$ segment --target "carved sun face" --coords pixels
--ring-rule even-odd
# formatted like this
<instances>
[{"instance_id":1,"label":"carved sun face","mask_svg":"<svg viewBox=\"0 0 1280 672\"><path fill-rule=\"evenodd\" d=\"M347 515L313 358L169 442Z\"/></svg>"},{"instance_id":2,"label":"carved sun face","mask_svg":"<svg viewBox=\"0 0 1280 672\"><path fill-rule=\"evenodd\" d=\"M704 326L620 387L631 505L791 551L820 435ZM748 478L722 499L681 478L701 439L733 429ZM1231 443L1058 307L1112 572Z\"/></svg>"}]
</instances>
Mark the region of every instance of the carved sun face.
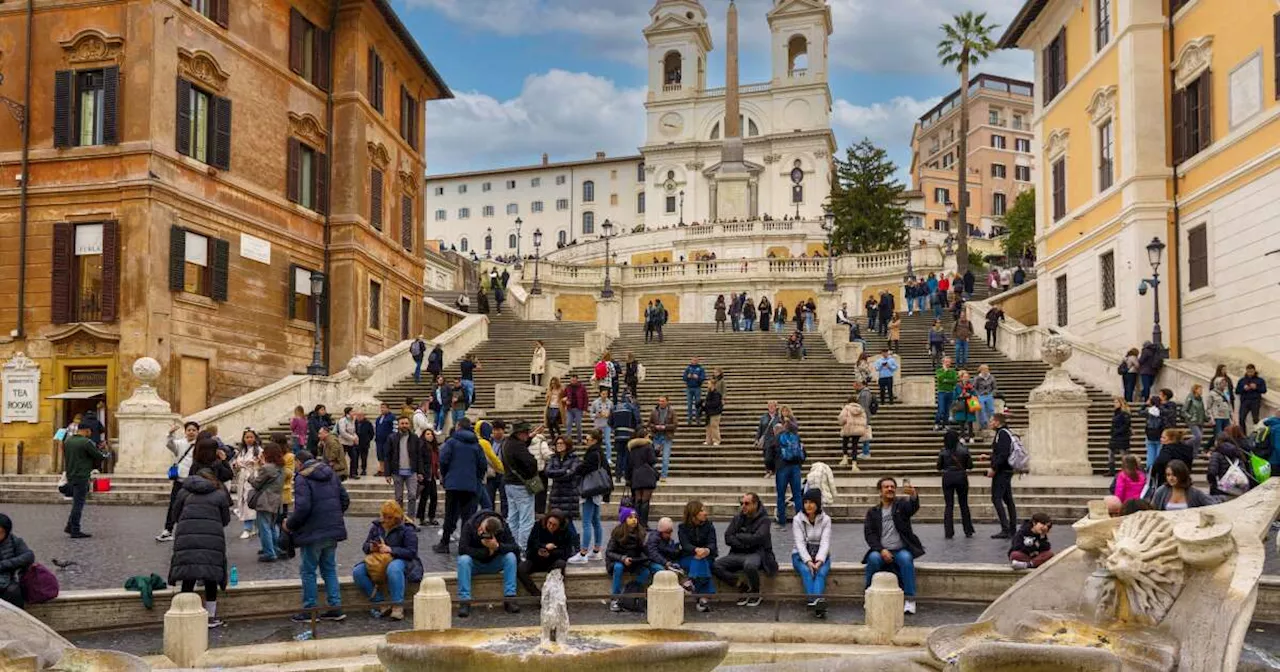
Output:
<instances>
[{"instance_id":1,"label":"carved sun face","mask_svg":"<svg viewBox=\"0 0 1280 672\"><path fill-rule=\"evenodd\" d=\"M1184 568L1171 522L1155 512L1142 512L1128 516L1115 532L1099 562L1101 566L1113 577L1114 584L1102 594L1100 610L1120 621L1153 624L1160 623L1179 595L1184 582Z\"/></svg>"}]
</instances>

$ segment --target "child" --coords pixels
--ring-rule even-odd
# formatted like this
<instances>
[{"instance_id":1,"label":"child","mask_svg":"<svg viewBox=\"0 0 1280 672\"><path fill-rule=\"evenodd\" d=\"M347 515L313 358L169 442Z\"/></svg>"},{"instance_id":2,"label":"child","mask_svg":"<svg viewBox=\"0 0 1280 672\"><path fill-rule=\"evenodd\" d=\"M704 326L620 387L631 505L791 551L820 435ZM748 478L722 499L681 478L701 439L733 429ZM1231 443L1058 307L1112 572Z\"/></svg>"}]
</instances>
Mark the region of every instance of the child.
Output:
<instances>
[{"instance_id":1,"label":"child","mask_svg":"<svg viewBox=\"0 0 1280 672\"><path fill-rule=\"evenodd\" d=\"M1131 440L1131 425L1130 410L1126 401L1121 396L1113 396L1113 414L1110 431L1108 463L1108 475L1115 476L1115 462L1118 455L1123 455L1129 451Z\"/></svg>"},{"instance_id":2,"label":"child","mask_svg":"<svg viewBox=\"0 0 1280 672\"><path fill-rule=\"evenodd\" d=\"M1122 464L1122 470L1116 475L1114 495L1124 502L1134 499L1140 498L1146 484L1146 474L1138 468L1138 462L1136 456L1128 454L1123 457Z\"/></svg>"},{"instance_id":3,"label":"child","mask_svg":"<svg viewBox=\"0 0 1280 672\"><path fill-rule=\"evenodd\" d=\"M1030 568L1037 568L1053 557L1048 536L1049 531L1052 527L1052 520L1046 513L1034 513L1030 520L1023 522L1013 537L1012 546L1009 553L1011 564L1014 569L1024 570Z\"/></svg>"}]
</instances>

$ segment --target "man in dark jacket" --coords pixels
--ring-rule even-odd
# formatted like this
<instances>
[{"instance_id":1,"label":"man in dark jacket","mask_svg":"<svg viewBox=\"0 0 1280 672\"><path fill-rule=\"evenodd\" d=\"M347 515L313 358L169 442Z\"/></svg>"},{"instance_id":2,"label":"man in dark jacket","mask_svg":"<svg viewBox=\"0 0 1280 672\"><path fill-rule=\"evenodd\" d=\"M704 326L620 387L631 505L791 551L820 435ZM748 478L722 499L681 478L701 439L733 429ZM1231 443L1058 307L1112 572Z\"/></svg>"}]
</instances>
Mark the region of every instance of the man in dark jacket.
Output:
<instances>
[{"instance_id":1,"label":"man in dark jacket","mask_svg":"<svg viewBox=\"0 0 1280 672\"><path fill-rule=\"evenodd\" d=\"M990 538L997 539L1010 539L1018 522L1012 490L1012 479L1015 471L1010 463L1013 445L1013 436L1011 431L1006 425L1006 419L1003 413L995 413L989 425L996 434L992 444L991 465L986 475L992 479L991 498L1002 529Z\"/></svg>"},{"instance_id":2,"label":"man in dark jacket","mask_svg":"<svg viewBox=\"0 0 1280 672\"><path fill-rule=\"evenodd\" d=\"M12 535L12 520L6 515L0 513L0 599L21 608L26 604L21 586L19 573L29 568L34 562L34 554L21 538Z\"/></svg>"},{"instance_id":3,"label":"man in dark jacket","mask_svg":"<svg viewBox=\"0 0 1280 672\"><path fill-rule=\"evenodd\" d=\"M423 481L423 468L422 439L412 431L410 418L400 417L397 429L391 436L387 443L386 480L388 484L394 484L395 500L406 513L405 518L411 524L416 524L409 512L416 511L418 485ZM408 493L408 508L404 507L406 489Z\"/></svg>"},{"instance_id":4,"label":"man in dark jacket","mask_svg":"<svg viewBox=\"0 0 1280 672\"><path fill-rule=\"evenodd\" d=\"M527 540L534 524L535 497L524 484L539 479L537 461L529 450L531 426L528 422L519 421L514 424L512 435L503 440L500 454L504 467L504 486L503 493L508 503L509 523L517 540Z\"/></svg>"},{"instance_id":5,"label":"man in dark jacket","mask_svg":"<svg viewBox=\"0 0 1280 672\"><path fill-rule=\"evenodd\" d=\"M1141 399L1149 399L1155 379L1163 365L1164 359L1162 351L1158 345L1149 341L1144 343L1138 359L1139 369L1138 371L1141 383Z\"/></svg>"},{"instance_id":6,"label":"man in dark jacket","mask_svg":"<svg viewBox=\"0 0 1280 672\"><path fill-rule=\"evenodd\" d=\"M520 548L504 518L495 512L486 510L475 514L461 529L459 540L457 570L458 618L467 618L470 614L471 586L473 574L487 574L502 573L504 597L513 599L517 593L518 562L517 558ZM520 608L513 600L504 600L504 609L509 613L519 613Z\"/></svg>"},{"instance_id":7,"label":"man in dark jacket","mask_svg":"<svg viewBox=\"0 0 1280 672\"><path fill-rule=\"evenodd\" d=\"M586 388L581 382L577 374L572 374L570 382L562 393L567 411L567 422L565 428L565 434L572 434L575 443L582 443L582 418L588 407L588 396Z\"/></svg>"},{"instance_id":8,"label":"man in dark jacket","mask_svg":"<svg viewBox=\"0 0 1280 672\"><path fill-rule=\"evenodd\" d=\"M525 550L525 559L518 565L517 576L520 583L532 596L540 596L540 591L532 579L532 574L559 570L563 573L574 547L569 526L563 513L558 509L552 509L533 528L527 540Z\"/></svg>"},{"instance_id":9,"label":"man in dark jacket","mask_svg":"<svg viewBox=\"0 0 1280 672\"><path fill-rule=\"evenodd\" d=\"M1248 431L1247 419L1248 415L1252 414L1254 426L1258 424L1260 418L1262 397L1267 393L1266 380L1258 376L1256 367L1252 364L1247 364L1245 374L1237 383L1236 394L1240 400L1239 413L1239 424L1242 430Z\"/></svg>"},{"instance_id":10,"label":"man in dark jacket","mask_svg":"<svg viewBox=\"0 0 1280 672\"><path fill-rule=\"evenodd\" d=\"M467 521L477 508L479 490L482 486L487 467L487 462L469 419L465 418L459 426L441 448L439 461L441 477L445 491L445 518L441 540L431 549L438 553L448 553L450 539L460 520Z\"/></svg>"},{"instance_id":11,"label":"man in dark jacket","mask_svg":"<svg viewBox=\"0 0 1280 672\"><path fill-rule=\"evenodd\" d=\"M916 614L915 598L916 592L914 560L925 553L923 546L912 530L911 518L919 509L919 499L914 487L908 483L904 484L904 497L900 498L896 495L897 481L891 477L882 477L877 484L880 497L879 503L868 510L864 524L864 534L869 550L864 559L865 567L865 583L869 588L875 574L882 571L892 572L897 575L905 597L904 613Z\"/></svg>"},{"instance_id":12,"label":"man in dark jacket","mask_svg":"<svg viewBox=\"0 0 1280 672\"><path fill-rule=\"evenodd\" d=\"M771 470L775 475L777 524L780 528L785 528L788 518L786 514L786 494L789 486L795 513L803 511L801 501L803 485L802 469L805 459L802 443L798 434L798 428L794 422L784 421L774 425L775 442L766 447L766 461L772 465Z\"/></svg>"},{"instance_id":13,"label":"man in dark jacket","mask_svg":"<svg viewBox=\"0 0 1280 672\"><path fill-rule=\"evenodd\" d=\"M745 576L747 583L746 595L737 602L739 606L757 607L761 604L760 589L760 572L764 571L766 575L773 576L779 570L772 548L769 516L764 512L760 497L755 493L749 492L742 495L740 512L733 518L725 534L725 541L730 553L716 559L712 568L713 574L724 583L731 585L737 583L739 571Z\"/></svg>"},{"instance_id":14,"label":"man in dark jacket","mask_svg":"<svg viewBox=\"0 0 1280 672\"><path fill-rule=\"evenodd\" d=\"M336 565L336 545L347 538L344 515L350 503L349 496L332 467L303 450L297 457L302 466L294 478L294 507L282 528L291 535L294 546L300 550L301 559L300 570L303 591L302 600L303 610L291 618L296 622L310 622L310 612L317 604L317 568L324 579L328 609L320 614L322 620L340 621L346 619L341 609L341 597Z\"/></svg>"},{"instance_id":15,"label":"man in dark jacket","mask_svg":"<svg viewBox=\"0 0 1280 672\"><path fill-rule=\"evenodd\" d=\"M382 476L390 475L386 470L387 448L387 441L396 428L397 423L395 415L391 412L389 404L382 403L380 407L380 413L375 423L374 439L376 448L376 457L379 464L379 470L377 475Z\"/></svg>"},{"instance_id":16,"label":"man in dark jacket","mask_svg":"<svg viewBox=\"0 0 1280 672\"><path fill-rule=\"evenodd\" d=\"M439 376L443 370L443 366L444 354L442 348L439 344L435 344L427 358L427 370L432 380Z\"/></svg>"},{"instance_id":17,"label":"man in dark jacket","mask_svg":"<svg viewBox=\"0 0 1280 672\"><path fill-rule=\"evenodd\" d=\"M683 574L679 561L682 554L681 544L675 533L673 521L667 517L663 517L658 521L657 528L648 533L645 543L645 552L652 573L667 570Z\"/></svg>"},{"instance_id":18,"label":"man in dark jacket","mask_svg":"<svg viewBox=\"0 0 1280 672\"><path fill-rule=\"evenodd\" d=\"M895 298L893 294L886 290L881 293L877 307L878 313L877 330L880 336L887 337L889 324L895 311Z\"/></svg>"},{"instance_id":19,"label":"man in dark jacket","mask_svg":"<svg viewBox=\"0 0 1280 672\"><path fill-rule=\"evenodd\" d=\"M756 433L756 446L761 452L767 474L772 474L774 467L772 463L772 450L776 449L776 436L773 431L773 427L781 420L781 415L776 401L770 400L767 404L767 411L759 417Z\"/></svg>"},{"instance_id":20,"label":"man in dark jacket","mask_svg":"<svg viewBox=\"0 0 1280 672\"><path fill-rule=\"evenodd\" d=\"M682 376L686 389L686 418L688 423L692 425L698 420L698 410L701 400L702 387L706 379L706 374L697 357L693 357L690 363L685 369Z\"/></svg>"},{"instance_id":21,"label":"man in dark jacket","mask_svg":"<svg viewBox=\"0 0 1280 672\"><path fill-rule=\"evenodd\" d=\"M73 502L64 532L74 539L88 538L92 535L81 531L81 519L89 488L90 475L98 461L107 459L106 453L102 452L90 438L92 429L81 423L76 434L68 438L63 444L64 458L64 472Z\"/></svg>"},{"instance_id":22,"label":"man in dark jacket","mask_svg":"<svg viewBox=\"0 0 1280 672\"><path fill-rule=\"evenodd\" d=\"M613 442L606 447L606 460L615 465L615 480L621 481L627 470L628 454L627 445L634 436L636 429L639 425L639 412L632 394L627 393L620 404L615 404L609 418L609 424L612 431ZM614 462L614 449L617 449L617 462Z\"/></svg>"},{"instance_id":23,"label":"man in dark jacket","mask_svg":"<svg viewBox=\"0 0 1280 672\"><path fill-rule=\"evenodd\" d=\"M424 357L426 354L426 345L420 334L411 344L409 348L409 353L415 365L413 376L415 384L420 383L420 375Z\"/></svg>"},{"instance_id":24,"label":"man in dark jacket","mask_svg":"<svg viewBox=\"0 0 1280 672\"><path fill-rule=\"evenodd\" d=\"M973 294L975 283L975 277L971 269L967 269L963 277L963 281L964 295L966 300L970 300Z\"/></svg>"},{"instance_id":25,"label":"man in dark jacket","mask_svg":"<svg viewBox=\"0 0 1280 672\"><path fill-rule=\"evenodd\" d=\"M352 413L355 424L357 439L354 449L351 467L352 475L367 476L369 446L375 439L375 428L373 422L368 420L363 410L357 410ZM359 470L357 473L357 461L359 465Z\"/></svg>"}]
</instances>

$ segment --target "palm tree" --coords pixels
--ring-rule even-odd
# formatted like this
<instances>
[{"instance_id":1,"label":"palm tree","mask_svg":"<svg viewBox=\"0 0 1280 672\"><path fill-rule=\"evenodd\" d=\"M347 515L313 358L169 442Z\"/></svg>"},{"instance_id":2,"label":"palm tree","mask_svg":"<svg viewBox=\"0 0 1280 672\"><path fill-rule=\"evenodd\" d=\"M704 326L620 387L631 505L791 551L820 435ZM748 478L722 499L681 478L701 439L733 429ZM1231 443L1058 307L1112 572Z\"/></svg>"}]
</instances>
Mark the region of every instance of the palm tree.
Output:
<instances>
[{"instance_id":1,"label":"palm tree","mask_svg":"<svg viewBox=\"0 0 1280 672\"><path fill-rule=\"evenodd\" d=\"M990 34L999 26L986 23L986 14L967 11L953 17L952 23L940 25L944 38L938 43L937 54L943 67L955 66L960 76L960 93L961 97L958 169L958 217L956 237L957 270L963 275L968 269L967 178L967 161L969 122L968 112L970 68L977 65L997 47Z\"/></svg>"}]
</instances>

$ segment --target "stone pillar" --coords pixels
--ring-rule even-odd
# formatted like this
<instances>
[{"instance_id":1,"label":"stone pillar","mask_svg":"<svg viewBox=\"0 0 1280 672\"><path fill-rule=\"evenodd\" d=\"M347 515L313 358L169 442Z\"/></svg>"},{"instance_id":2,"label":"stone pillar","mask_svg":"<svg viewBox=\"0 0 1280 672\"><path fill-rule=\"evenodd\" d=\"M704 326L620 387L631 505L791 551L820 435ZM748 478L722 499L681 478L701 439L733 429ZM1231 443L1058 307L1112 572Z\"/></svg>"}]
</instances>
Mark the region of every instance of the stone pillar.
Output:
<instances>
[{"instance_id":1,"label":"stone pillar","mask_svg":"<svg viewBox=\"0 0 1280 672\"><path fill-rule=\"evenodd\" d=\"M620 326L622 319L622 307L621 300L615 293L614 297L597 299L596 322L596 331L601 332L612 338L617 338L620 334Z\"/></svg>"},{"instance_id":2,"label":"stone pillar","mask_svg":"<svg viewBox=\"0 0 1280 672\"><path fill-rule=\"evenodd\" d=\"M895 390L902 403L913 406L936 406L937 399L936 394L935 378L931 376L901 376L901 368L895 379Z\"/></svg>"},{"instance_id":3,"label":"stone pillar","mask_svg":"<svg viewBox=\"0 0 1280 672\"><path fill-rule=\"evenodd\" d=\"M179 668L195 667L198 661L208 649L208 614L203 607L201 596L195 593L179 593L173 597L170 608L165 614L163 633L163 652Z\"/></svg>"},{"instance_id":4,"label":"stone pillar","mask_svg":"<svg viewBox=\"0 0 1280 672\"><path fill-rule=\"evenodd\" d=\"M648 623L651 628L662 629L671 629L678 628L684 623L684 600L685 592L678 583L677 578L674 572L664 570L657 573L647 592L647 613Z\"/></svg>"},{"instance_id":5,"label":"stone pillar","mask_svg":"<svg viewBox=\"0 0 1280 672\"><path fill-rule=\"evenodd\" d=\"M451 599L446 587L444 579L439 577L427 577L421 582L419 592L414 596L413 609L413 624L415 630L426 630L441 631L450 629L452 613Z\"/></svg>"},{"instance_id":6,"label":"stone pillar","mask_svg":"<svg viewBox=\"0 0 1280 672\"><path fill-rule=\"evenodd\" d=\"M154 358L142 357L134 362L132 372L140 383L132 396L117 407L116 412L120 455L116 468L119 473L130 474L162 475L176 459L166 448L166 442L173 425L181 418L173 413L168 402L159 397L153 384L160 374L161 366Z\"/></svg>"},{"instance_id":7,"label":"stone pillar","mask_svg":"<svg viewBox=\"0 0 1280 672\"><path fill-rule=\"evenodd\" d=\"M357 355L348 362L346 369L350 376L349 388L343 396L341 407L351 406L354 411L362 412L371 420L376 419L380 408L380 401L375 397L373 388L368 381L374 372L374 362L369 356Z\"/></svg>"},{"instance_id":8,"label":"stone pillar","mask_svg":"<svg viewBox=\"0 0 1280 672\"><path fill-rule=\"evenodd\" d=\"M864 596L864 608L866 625L880 642L887 643L904 626L904 593L898 585L897 575L883 571L874 574L871 585L866 590Z\"/></svg>"},{"instance_id":9,"label":"stone pillar","mask_svg":"<svg viewBox=\"0 0 1280 672\"><path fill-rule=\"evenodd\" d=\"M1086 390L1074 382L1062 366L1072 355L1072 347L1065 338L1055 335L1046 339L1041 348L1043 360L1052 367L1046 375L1044 382L1030 393L1027 406L1029 414L1029 430L1023 441L1031 457L1030 470L1033 475L1092 475L1088 452L1088 410L1090 403Z\"/></svg>"}]
</instances>

